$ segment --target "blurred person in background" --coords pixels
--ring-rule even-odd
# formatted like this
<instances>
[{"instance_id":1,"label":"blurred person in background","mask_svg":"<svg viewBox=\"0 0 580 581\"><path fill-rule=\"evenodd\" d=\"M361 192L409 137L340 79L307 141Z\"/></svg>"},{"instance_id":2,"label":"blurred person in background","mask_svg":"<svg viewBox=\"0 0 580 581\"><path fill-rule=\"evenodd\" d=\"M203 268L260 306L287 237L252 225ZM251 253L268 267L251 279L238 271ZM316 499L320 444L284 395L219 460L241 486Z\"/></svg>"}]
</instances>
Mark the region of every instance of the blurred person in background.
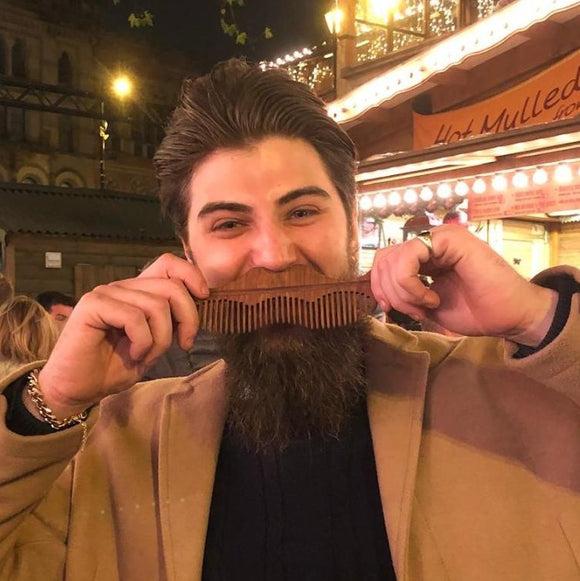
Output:
<instances>
[{"instance_id":1,"label":"blurred person in background","mask_svg":"<svg viewBox=\"0 0 580 581\"><path fill-rule=\"evenodd\" d=\"M14 294L13 288L9 280L0 272L0 307L1 307L13 298Z\"/></svg>"},{"instance_id":2,"label":"blurred person in background","mask_svg":"<svg viewBox=\"0 0 580 581\"><path fill-rule=\"evenodd\" d=\"M60 334L78 301L73 297L57 291L46 291L39 294L36 299L46 310L55 321Z\"/></svg>"},{"instance_id":3,"label":"blurred person in background","mask_svg":"<svg viewBox=\"0 0 580 581\"><path fill-rule=\"evenodd\" d=\"M50 354L57 340L58 334L56 325L44 308L35 300L26 296L20 295L5 303L0 309L0 377L4 377L23 364L46 359Z\"/></svg>"}]
</instances>

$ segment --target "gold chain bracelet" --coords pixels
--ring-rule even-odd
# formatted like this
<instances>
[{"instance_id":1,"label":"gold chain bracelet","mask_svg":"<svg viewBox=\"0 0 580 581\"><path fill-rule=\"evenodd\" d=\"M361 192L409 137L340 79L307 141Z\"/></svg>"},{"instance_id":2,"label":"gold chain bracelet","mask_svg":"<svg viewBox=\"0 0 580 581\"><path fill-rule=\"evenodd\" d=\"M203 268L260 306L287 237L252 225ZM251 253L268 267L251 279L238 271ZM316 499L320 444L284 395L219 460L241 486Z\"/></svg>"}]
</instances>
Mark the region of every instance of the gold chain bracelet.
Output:
<instances>
[{"instance_id":1,"label":"gold chain bracelet","mask_svg":"<svg viewBox=\"0 0 580 581\"><path fill-rule=\"evenodd\" d=\"M56 431L73 425L80 424L82 429L82 438L81 451L84 447L88 433L88 428L86 422L88 415L87 411L72 415L60 420L55 416L53 412L46 404L38 383L39 369L34 369L28 374L27 385L27 392L35 406L35 407L43 421Z\"/></svg>"}]
</instances>

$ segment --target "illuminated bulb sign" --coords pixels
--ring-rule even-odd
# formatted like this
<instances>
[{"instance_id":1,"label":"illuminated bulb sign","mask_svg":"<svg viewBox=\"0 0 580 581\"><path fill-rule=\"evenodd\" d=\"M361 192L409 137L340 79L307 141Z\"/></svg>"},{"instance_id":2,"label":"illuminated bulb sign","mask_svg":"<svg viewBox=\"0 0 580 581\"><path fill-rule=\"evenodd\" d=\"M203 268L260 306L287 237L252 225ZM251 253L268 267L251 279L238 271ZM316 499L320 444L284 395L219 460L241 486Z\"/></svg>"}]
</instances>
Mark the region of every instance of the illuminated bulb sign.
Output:
<instances>
[{"instance_id":1,"label":"illuminated bulb sign","mask_svg":"<svg viewBox=\"0 0 580 581\"><path fill-rule=\"evenodd\" d=\"M359 209L363 215L380 210L381 215L392 213L398 216L411 215L419 211L448 210L463 204L467 198L470 220L477 220L508 217L533 213L543 213L570 210L580 207L580 160L569 160L536 167L521 168L482 175L440 182L420 183L404 186L404 194L394 183L392 190L383 184L380 192L367 193L359 197Z\"/></svg>"}]
</instances>

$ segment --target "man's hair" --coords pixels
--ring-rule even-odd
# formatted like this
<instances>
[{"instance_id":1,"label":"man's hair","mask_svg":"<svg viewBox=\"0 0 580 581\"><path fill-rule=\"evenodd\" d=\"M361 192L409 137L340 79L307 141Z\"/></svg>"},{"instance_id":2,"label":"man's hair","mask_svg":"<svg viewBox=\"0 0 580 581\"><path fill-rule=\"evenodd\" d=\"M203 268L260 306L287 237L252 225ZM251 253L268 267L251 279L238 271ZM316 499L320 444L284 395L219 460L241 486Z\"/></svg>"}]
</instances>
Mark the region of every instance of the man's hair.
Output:
<instances>
[{"instance_id":1,"label":"man's hair","mask_svg":"<svg viewBox=\"0 0 580 581\"><path fill-rule=\"evenodd\" d=\"M187 187L195 170L209 155L218 150L248 147L267 137L276 136L302 139L310 144L318 152L340 196L349 219L355 214L355 179L356 149L350 138L327 113L324 102L314 95L306 85L291 79L285 71L253 65L239 59L231 59L217 65L205 76L184 81L179 102L169 121L164 138L154 157L156 175L159 181L159 194L162 210L172 221L179 236L185 239L187 235L187 221L190 201Z\"/></svg>"},{"instance_id":2,"label":"man's hair","mask_svg":"<svg viewBox=\"0 0 580 581\"><path fill-rule=\"evenodd\" d=\"M62 293L57 291L46 291L41 293L36 297L36 301L44 307L46 311L50 311L53 306L61 304L66 306L75 307L78 301L73 297Z\"/></svg>"}]
</instances>

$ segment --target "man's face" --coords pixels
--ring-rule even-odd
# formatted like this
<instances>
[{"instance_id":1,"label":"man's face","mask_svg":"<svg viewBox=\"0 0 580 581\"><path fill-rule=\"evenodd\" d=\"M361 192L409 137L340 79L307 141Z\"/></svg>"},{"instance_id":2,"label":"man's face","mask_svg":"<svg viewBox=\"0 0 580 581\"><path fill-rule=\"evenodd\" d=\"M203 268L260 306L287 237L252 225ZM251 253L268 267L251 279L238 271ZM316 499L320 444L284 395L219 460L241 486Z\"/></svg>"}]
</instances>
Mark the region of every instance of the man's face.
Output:
<instances>
[{"instance_id":1,"label":"man's face","mask_svg":"<svg viewBox=\"0 0 580 581\"><path fill-rule=\"evenodd\" d=\"M49 311L50 316L53 318L56 323L59 333L61 333L73 310L73 307L61 304L53 305Z\"/></svg>"},{"instance_id":2,"label":"man's face","mask_svg":"<svg viewBox=\"0 0 580 581\"><path fill-rule=\"evenodd\" d=\"M216 151L197 168L190 184L191 205L188 220L188 238L183 242L186 253L201 270L211 288L222 286L253 268L260 267L273 271L282 271L295 264L305 264L328 276L338 278L355 274L353 266L356 262L356 239L352 220L348 219L339 195L315 149L302 140L277 137L269 137L248 148Z\"/></svg>"},{"instance_id":3,"label":"man's face","mask_svg":"<svg viewBox=\"0 0 580 581\"><path fill-rule=\"evenodd\" d=\"M267 138L248 148L218 151L205 160L195 172L190 184L191 205L188 223L188 240L183 242L187 256L199 267L210 287L220 287L257 266L278 273L296 264L306 265L332 278L353 277L356 273L357 242L352 220L348 219L338 193L316 151L303 140L275 137ZM287 325L239 335L225 336L220 344L220 353L227 362L226 387L230 396L228 425L245 443L259 448L282 447L294 440L317 434L336 436L341 426L361 397L362 374L361 365L365 327L361 325L318 331Z\"/></svg>"}]
</instances>

